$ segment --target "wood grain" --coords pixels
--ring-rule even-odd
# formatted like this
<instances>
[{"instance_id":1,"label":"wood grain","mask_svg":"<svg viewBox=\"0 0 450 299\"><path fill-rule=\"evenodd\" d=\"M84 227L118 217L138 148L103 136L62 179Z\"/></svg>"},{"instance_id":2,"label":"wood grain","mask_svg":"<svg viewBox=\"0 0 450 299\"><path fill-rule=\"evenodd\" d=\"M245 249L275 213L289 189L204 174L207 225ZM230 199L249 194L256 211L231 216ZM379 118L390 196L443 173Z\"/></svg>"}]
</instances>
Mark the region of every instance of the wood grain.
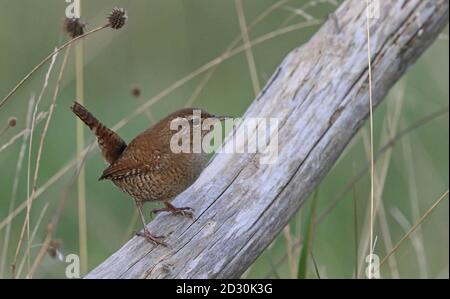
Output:
<instances>
[{"instance_id":1,"label":"wood grain","mask_svg":"<svg viewBox=\"0 0 450 299\"><path fill-rule=\"evenodd\" d=\"M156 247L139 238L133 238L121 248L86 276L86 278L235 278L241 275L278 234L332 167L348 143L365 121L369 112L366 19L366 0L346 0L312 38L308 43L294 50L285 58L260 94L245 113L243 123L247 123L250 117L270 117L279 119L278 142L278 161L273 164L259 164L260 154L216 154L210 164L195 183L175 199L174 204L178 206L190 206L195 208L195 220L191 221L170 215L159 215L148 225L153 233L166 235L170 248ZM378 104L401 76L434 40L448 21L448 0L381 0L379 18L370 20L373 90L374 105ZM234 133L242 134L243 128L241 124Z\"/></svg>"}]
</instances>

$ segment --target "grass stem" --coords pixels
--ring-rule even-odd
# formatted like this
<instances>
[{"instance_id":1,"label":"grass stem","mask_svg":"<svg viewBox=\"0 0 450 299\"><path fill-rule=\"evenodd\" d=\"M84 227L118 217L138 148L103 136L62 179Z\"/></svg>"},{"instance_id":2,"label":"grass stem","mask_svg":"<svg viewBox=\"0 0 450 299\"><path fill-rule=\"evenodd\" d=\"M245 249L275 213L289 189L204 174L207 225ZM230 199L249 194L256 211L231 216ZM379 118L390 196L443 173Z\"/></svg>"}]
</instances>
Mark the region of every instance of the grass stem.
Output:
<instances>
[{"instance_id":1,"label":"grass stem","mask_svg":"<svg viewBox=\"0 0 450 299\"><path fill-rule=\"evenodd\" d=\"M4 105L19 88L38 70L47 62L51 60L54 55L59 53L59 52L78 40L79 40L92 34L105 28L109 27L109 23L104 25L96 28L84 34L70 40L65 43L59 47L57 48L39 63L20 81L19 81L13 89L0 101L0 108Z\"/></svg>"},{"instance_id":2,"label":"grass stem","mask_svg":"<svg viewBox=\"0 0 450 299\"><path fill-rule=\"evenodd\" d=\"M86 196L85 170L83 164L79 163L78 165L79 169L79 174L77 182L78 206L78 219L79 241L79 249L81 268L81 274L87 273L88 267L87 235ZM76 100L82 105L84 105L84 92L83 53L83 42L81 42L76 44L75 55L76 86ZM76 144L79 161L81 161L82 153L85 147L84 138L84 126L82 122L78 120L76 122Z\"/></svg>"}]
</instances>

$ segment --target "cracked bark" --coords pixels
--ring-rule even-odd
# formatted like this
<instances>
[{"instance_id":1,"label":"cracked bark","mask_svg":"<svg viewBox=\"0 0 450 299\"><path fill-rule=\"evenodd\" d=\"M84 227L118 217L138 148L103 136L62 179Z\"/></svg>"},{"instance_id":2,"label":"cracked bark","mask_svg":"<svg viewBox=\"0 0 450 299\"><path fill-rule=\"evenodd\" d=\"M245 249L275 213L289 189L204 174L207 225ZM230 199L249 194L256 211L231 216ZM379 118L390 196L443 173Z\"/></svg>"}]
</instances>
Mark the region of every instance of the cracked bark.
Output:
<instances>
[{"instance_id":1,"label":"cracked bark","mask_svg":"<svg viewBox=\"0 0 450 299\"><path fill-rule=\"evenodd\" d=\"M169 248L156 247L139 238L135 237L88 274L85 278L232 278L240 276L277 235L331 168L348 143L367 118L369 112L366 19L366 0L346 0L306 45L294 50L285 58L261 93L244 114L244 124L250 117L265 117L278 118L280 122L278 134L279 143L277 164L259 165L260 154L217 154L199 178L191 187L176 198L174 204L178 206L192 206L195 210L195 217L193 221L165 214L158 215L148 226L153 233L166 235ZM378 105L393 85L435 39L448 21L448 0L379 0L380 8L379 19L370 19L373 99L374 105ZM233 134L242 134L242 124Z\"/></svg>"}]
</instances>

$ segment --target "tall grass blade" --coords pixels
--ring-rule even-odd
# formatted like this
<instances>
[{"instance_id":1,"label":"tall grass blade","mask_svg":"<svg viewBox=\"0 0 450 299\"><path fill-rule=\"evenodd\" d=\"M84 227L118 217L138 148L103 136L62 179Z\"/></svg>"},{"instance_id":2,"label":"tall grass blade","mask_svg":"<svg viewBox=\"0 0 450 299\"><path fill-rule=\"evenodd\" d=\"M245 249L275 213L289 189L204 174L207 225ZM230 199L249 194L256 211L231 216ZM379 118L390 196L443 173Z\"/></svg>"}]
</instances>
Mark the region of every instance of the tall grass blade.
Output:
<instances>
[{"instance_id":1,"label":"tall grass blade","mask_svg":"<svg viewBox=\"0 0 450 299\"><path fill-rule=\"evenodd\" d=\"M306 278L307 270L308 254L310 250L311 243L312 237L314 216L315 214L318 197L318 191L316 190L313 197L311 204L311 208L306 220L306 224L303 231L304 241L303 246L300 252L300 255L298 269L298 279L302 279Z\"/></svg>"}]
</instances>

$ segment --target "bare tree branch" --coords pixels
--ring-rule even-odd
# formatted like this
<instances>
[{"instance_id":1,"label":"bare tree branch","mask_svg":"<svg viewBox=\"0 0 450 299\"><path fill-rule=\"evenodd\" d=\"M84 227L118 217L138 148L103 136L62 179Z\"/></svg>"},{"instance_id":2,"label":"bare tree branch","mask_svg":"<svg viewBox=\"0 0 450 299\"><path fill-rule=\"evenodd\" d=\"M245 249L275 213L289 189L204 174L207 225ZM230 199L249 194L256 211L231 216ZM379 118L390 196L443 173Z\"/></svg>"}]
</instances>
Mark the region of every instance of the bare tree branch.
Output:
<instances>
[{"instance_id":1,"label":"bare tree branch","mask_svg":"<svg viewBox=\"0 0 450 299\"><path fill-rule=\"evenodd\" d=\"M307 44L291 52L280 65L259 95L245 113L243 122L233 134L241 134L244 126L251 117L279 118L278 145L278 161L273 164L259 164L260 154L217 154L197 181L187 190L174 200L177 206L192 206L195 210L195 220L191 221L170 215L159 215L150 224L150 230L155 234L166 235L169 248L153 246L140 238L133 238L85 277L90 278L228 278L239 277L278 234L328 172L353 136L363 124L369 113L366 17L366 1L356 0L346 0ZM372 74L374 107L378 104L406 70L436 38L448 21L448 0L379 0L379 17L370 20Z\"/></svg>"}]
</instances>

